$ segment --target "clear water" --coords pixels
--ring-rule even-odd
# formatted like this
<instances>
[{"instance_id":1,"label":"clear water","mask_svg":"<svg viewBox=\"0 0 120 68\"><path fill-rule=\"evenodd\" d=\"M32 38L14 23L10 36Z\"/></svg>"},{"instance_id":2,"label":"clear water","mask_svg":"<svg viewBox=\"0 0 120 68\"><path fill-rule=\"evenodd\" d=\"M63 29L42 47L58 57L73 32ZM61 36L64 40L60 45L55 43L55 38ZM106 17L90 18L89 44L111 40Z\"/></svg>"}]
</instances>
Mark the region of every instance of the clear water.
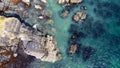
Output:
<instances>
[{"instance_id":1,"label":"clear water","mask_svg":"<svg viewBox=\"0 0 120 68\"><path fill-rule=\"evenodd\" d=\"M36 60L36 61L32 63L30 67L35 68L120 68L120 46L120 4L119 6L120 0L95 0L93 1L89 0L85 0L77 7L72 8L72 10L68 18L64 19L60 17L60 12L64 7L61 6L56 3L56 0L47 0L48 2L48 9L52 11L53 15L52 19L53 19L56 30L55 36L57 41L58 47L60 51L62 54L62 60L55 63L39 62L41 61ZM68 50L67 50L69 46L70 46L68 42L71 36L74 32L77 33L82 32L85 36L83 37L82 35L79 39L78 37L76 44L77 43L81 44L80 53L77 53L71 56L70 56L67 54ZM77 10L83 11L87 13L87 18L83 24L80 23L82 22L77 23L77 24L72 21L72 16ZM93 54L85 61L83 57L84 53L84 49L87 47L91 47L93 51ZM80 5L88 6L86 7L89 9L85 10L80 10Z\"/></svg>"}]
</instances>

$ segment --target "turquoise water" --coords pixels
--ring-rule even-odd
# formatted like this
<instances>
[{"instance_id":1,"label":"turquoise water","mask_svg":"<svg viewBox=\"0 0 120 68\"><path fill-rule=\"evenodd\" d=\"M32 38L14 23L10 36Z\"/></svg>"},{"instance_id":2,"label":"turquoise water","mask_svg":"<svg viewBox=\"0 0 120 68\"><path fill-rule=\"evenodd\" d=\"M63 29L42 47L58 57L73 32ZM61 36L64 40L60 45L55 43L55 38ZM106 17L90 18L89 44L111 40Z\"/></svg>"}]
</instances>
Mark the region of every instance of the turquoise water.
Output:
<instances>
[{"instance_id":1,"label":"turquoise water","mask_svg":"<svg viewBox=\"0 0 120 68\"><path fill-rule=\"evenodd\" d=\"M113 0L115 1L109 0L93 0L95 1L88 0L84 0L83 3L73 7L72 8L71 10L68 18L64 19L60 17L60 12L64 7L61 6L56 3L56 0L47 0L48 2L48 9L52 11L53 16L52 18L54 22L54 27L55 25L56 31L55 36L57 41L58 47L62 55L62 60L58 61L59 62L53 63L41 62L36 60L34 64L30 65L34 68L74 68L120 68L120 46L120 4L119 6L120 0ZM80 47L78 52L71 56L67 54L68 50L68 49L70 46L70 38L74 33L78 34L78 38L77 40L73 42L80 45L77 45ZM72 20L72 15L77 11L83 11L87 13L87 18L83 24L81 22L77 23L74 23ZM80 10L80 6L82 5L87 6L87 10ZM90 57L85 57L83 56L88 56ZM33 65L35 66L32 66Z\"/></svg>"}]
</instances>

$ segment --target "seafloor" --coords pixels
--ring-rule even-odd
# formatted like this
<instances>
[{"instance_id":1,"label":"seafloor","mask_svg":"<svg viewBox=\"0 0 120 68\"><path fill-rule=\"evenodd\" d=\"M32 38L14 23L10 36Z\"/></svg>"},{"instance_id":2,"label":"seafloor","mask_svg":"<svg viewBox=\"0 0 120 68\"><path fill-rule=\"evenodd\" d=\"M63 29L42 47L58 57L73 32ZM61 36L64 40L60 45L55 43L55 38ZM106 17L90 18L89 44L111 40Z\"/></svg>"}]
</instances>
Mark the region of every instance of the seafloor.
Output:
<instances>
[{"instance_id":1,"label":"seafloor","mask_svg":"<svg viewBox=\"0 0 120 68\"><path fill-rule=\"evenodd\" d=\"M74 6L72 7L71 12L68 18L64 19L61 18L59 14L59 12L64 8L62 7L55 2L57 1L51 0L47 0L49 5L48 4L48 8L52 11L54 23L57 31L56 32L56 37L58 45L59 48L62 54L63 59L62 60L55 63L51 63L41 62L37 61L37 60L32 63L31 64L28 68L30 67L33 68L68 68L120 68L120 4L120 0L84 0L80 5ZM83 24L82 25L80 21L79 24L74 23L71 18L74 13L80 9L79 6L82 5L87 6L88 9L83 11L88 13L87 14L87 18ZM71 35L75 33L80 34L81 34L75 43L78 43L80 47L78 52L74 55L72 56L70 56L66 53L68 52L67 50L70 45L69 44L69 40ZM89 58L84 58L84 55L88 54L85 52L86 48L91 48L92 51L87 55L90 55ZM84 10L80 10L82 11Z\"/></svg>"},{"instance_id":2,"label":"seafloor","mask_svg":"<svg viewBox=\"0 0 120 68\"><path fill-rule=\"evenodd\" d=\"M52 18L54 22L54 27L55 25L56 31L55 36L57 41L58 47L62 55L62 60L59 61L55 63L44 62L40 62L42 61L36 59L30 63L27 67L28 68L120 68L120 4L120 0L85 0L80 4L70 7L70 11L69 17L64 19L62 17L61 19L60 13L64 8L60 4L59 6L55 0L47 0L48 4L48 8L52 13L53 14ZM82 24L81 22L75 23L72 19L73 14L78 10L83 11L87 13L87 19ZM70 39L72 34L77 34L78 36L78 38L74 41L71 42L74 43L78 44L79 48L77 52L73 55L69 55L68 53L68 49L70 46ZM88 7L87 8L87 10L80 10L80 5ZM65 8L67 9L69 9L69 8ZM33 21L32 19L31 21ZM28 60L30 60L29 58ZM86 56L88 57L85 57Z\"/></svg>"}]
</instances>

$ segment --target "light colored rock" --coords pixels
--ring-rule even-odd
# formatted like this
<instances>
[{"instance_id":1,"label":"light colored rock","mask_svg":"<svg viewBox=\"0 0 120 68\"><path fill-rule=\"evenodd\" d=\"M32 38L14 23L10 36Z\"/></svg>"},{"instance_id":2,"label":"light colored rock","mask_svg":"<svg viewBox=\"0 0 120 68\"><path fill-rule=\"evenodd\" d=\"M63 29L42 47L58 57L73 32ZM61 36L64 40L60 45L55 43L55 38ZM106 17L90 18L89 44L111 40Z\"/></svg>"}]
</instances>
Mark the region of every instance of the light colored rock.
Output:
<instances>
[{"instance_id":1,"label":"light colored rock","mask_svg":"<svg viewBox=\"0 0 120 68\"><path fill-rule=\"evenodd\" d=\"M30 6L30 0L22 0L22 3L23 1L26 5Z\"/></svg>"},{"instance_id":2,"label":"light colored rock","mask_svg":"<svg viewBox=\"0 0 120 68\"><path fill-rule=\"evenodd\" d=\"M86 19L86 13L82 12L77 12L76 15L77 15L81 18L79 19Z\"/></svg>"},{"instance_id":3,"label":"light colored rock","mask_svg":"<svg viewBox=\"0 0 120 68\"><path fill-rule=\"evenodd\" d=\"M42 1L40 2L47 3L47 1L45 0L40 0Z\"/></svg>"},{"instance_id":4,"label":"light colored rock","mask_svg":"<svg viewBox=\"0 0 120 68\"><path fill-rule=\"evenodd\" d=\"M40 15L38 18L42 20L43 18L44 20L44 16Z\"/></svg>"},{"instance_id":5,"label":"light colored rock","mask_svg":"<svg viewBox=\"0 0 120 68\"><path fill-rule=\"evenodd\" d=\"M16 56L19 54L15 53L13 55L14 57L18 57Z\"/></svg>"},{"instance_id":6,"label":"light colored rock","mask_svg":"<svg viewBox=\"0 0 120 68\"><path fill-rule=\"evenodd\" d=\"M41 58L41 60L46 61L50 60L48 61L53 62L54 62L58 60L59 59L60 61L61 57L61 54L59 53L57 48L56 45L53 45L57 43L54 42L54 38L51 36L47 35L46 42L45 50L46 49L47 50L47 54L45 54L45 56ZM54 60L53 61L53 59L54 59Z\"/></svg>"},{"instance_id":7,"label":"light colored rock","mask_svg":"<svg viewBox=\"0 0 120 68\"><path fill-rule=\"evenodd\" d=\"M42 10L43 9L42 6L38 5L35 5L35 8L39 10Z\"/></svg>"},{"instance_id":8,"label":"light colored rock","mask_svg":"<svg viewBox=\"0 0 120 68\"><path fill-rule=\"evenodd\" d=\"M37 29L38 25L39 24L34 24L33 27L35 29Z\"/></svg>"},{"instance_id":9,"label":"light colored rock","mask_svg":"<svg viewBox=\"0 0 120 68\"><path fill-rule=\"evenodd\" d=\"M76 3L74 4L82 2L82 0L70 0L71 5L72 4Z\"/></svg>"},{"instance_id":10,"label":"light colored rock","mask_svg":"<svg viewBox=\"0 0 120 68\"><path fill-rule=\"evenodd\" d=\"M79 22L79 16L78 15L74 15L73 19L77 22L78 20Z\"/></svg>"},{"instance_id":11,"label":"light colored rock","mask_svg":"<svg viewBox=\"0 0 120 68\"><path fill-rule=\"evenodd\" d=\"M65 2L65 0L57 0L58 4L64 4Z\"/></svg>"}]
</instances>

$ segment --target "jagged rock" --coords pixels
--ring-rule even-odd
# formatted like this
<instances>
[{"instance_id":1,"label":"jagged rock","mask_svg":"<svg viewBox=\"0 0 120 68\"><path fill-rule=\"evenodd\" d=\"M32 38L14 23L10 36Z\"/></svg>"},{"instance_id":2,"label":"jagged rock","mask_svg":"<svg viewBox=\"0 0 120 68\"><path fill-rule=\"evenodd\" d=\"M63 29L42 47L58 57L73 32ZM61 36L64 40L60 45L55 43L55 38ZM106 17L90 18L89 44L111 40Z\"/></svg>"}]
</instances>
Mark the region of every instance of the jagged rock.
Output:
<instances>
[{"instance_id":1,"label":"jagged rock","mask_svg":"<svg viewBox=\"0 0 120 68\"><path fill-rule=\"evenodd\" d=\"M86 14L86 13L79 11L78 13L77 11L73 17L73 20L77 22L80 20L85 20L87 15Z\"/></svg>"},{"instance_id":2,"label":"jagged rock","mask_svg":"<svg viewBox=\"0 0 120 68\"><path fill-rule=\"evenodd\" d=\"M54 38L53 37L53 36L46 35L38 31L37 30L25 25L25 24L20 22L17 18L13 17L9 17L7 18L3 16L0 16L0 41L1 41L0 43L0 47L3 47L3 45L6 49L10 49L11 53L10 52L10 56L9 58L9 55L7 56L8 58L5 58L4 55L0 54L0 57L2 57L1 61L0 62L0 63L4 62L4 58L7 62L8 61L12 59L10 58L11 57L16 57L17 56L17 52L18 54L19 52L18 48L19 49L23 50L23 52L29 55L34 56L38 59L40 59L42 61L53 62L57 61L61 59L61 54L60 54L58 49L56 45L57 45ZM4 53L5 52L9 50L7 50L3 51L5 50L2 48L0 48L0 53Z\"/></svg>"}]
</instances>

